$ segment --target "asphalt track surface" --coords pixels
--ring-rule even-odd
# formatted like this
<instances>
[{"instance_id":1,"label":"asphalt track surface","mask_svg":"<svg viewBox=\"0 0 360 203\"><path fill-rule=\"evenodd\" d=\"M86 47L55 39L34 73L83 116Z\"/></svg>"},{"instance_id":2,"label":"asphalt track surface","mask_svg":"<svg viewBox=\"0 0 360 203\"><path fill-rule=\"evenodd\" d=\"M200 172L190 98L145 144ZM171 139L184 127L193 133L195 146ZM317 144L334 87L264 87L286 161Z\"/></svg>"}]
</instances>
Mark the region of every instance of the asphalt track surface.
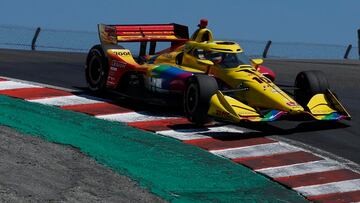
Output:
<instances>
[{"instance_id":1,"label":"asphalt track surface","mask_svg":"<svg viewBox=\"0 0 360 203\"><path fill-rule=\"evenodd\" d=\"M266 59L264 65L269 67L277 73L276 82L287 85L292 85L298 72L305 70L322 70L328 78L330 84L330 88L335 92L352 116L352 120L332 123L326 122L306 122L284 121L275 122L268 124L255 125L241 124L244 127L253 128L262 132L258 136L267 135L272 135L292 141L297 141L311 147L345 158L354 162L360 165L360 107L358 101L360 101L360 61L352 60L283 60ZM13 50L0 50L0 75L13 78L52 85L65 88L73 89L86 90L86 85L84 77L84 62L87 54L75 53L47 52L37 52ZM147 108L154 108L151 105Z\"/></svg>"}]
</instances>

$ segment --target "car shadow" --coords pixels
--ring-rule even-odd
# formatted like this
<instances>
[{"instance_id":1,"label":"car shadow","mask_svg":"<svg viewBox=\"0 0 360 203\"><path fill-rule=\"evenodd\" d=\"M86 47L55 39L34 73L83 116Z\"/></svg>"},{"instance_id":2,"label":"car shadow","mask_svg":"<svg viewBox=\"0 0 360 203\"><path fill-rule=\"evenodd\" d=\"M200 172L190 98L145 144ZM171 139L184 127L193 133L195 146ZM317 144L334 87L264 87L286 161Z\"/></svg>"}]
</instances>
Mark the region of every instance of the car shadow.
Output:
<instances>
[{"instance_id":1,"label":"car shadow","mask_svg":"<svg viewBox=\"0 0 360 203\"><path fill-rule=\"evenodd\" d=\"M290 121L286 122L278 121L280 122L260 123L241 123L236 126L238 126L253 130L254 132L245 133L240 136L232 135L234 136L230 136L226 135L223 139L220 134L216 136L216 139L222 139L229 140L229 138L239 139L243 139L261 137L267 136L278 135L284 136L299 133L313 132L330 130L341 129L350 127L351 126L340 121L317 121L295 122ZM293 123L290 126L289 123Z\"/></svg>"},{"instance_id":2,"label":"car shadow","mask_svg":"<svg viewBox=\"0 0 360 203\"><path fill-rule=\"evenodd\" d=\"M350 127L351 126L340 121L305 121L301 122L297 121L288 121L286 122L280 121L276 122L260 123L246 123L248 124L243 123L236 125L260 131L267 134L268 135L287 135L296 133L309 132L338 129Z\"/></svg>"},{"instance_id":3,"label":"car shadow","mask_svg":"<svg viewBox=\"0 0 360 203\"><path fill-rule=\"evenodd\" d=\"M341 129L346 128L351 126L338 121L318 121L296 122L291 122L290 126L288 122L284 122L280 121L278 122L272 122L268 123L263 122L255 123L246 122L235 125L235 129L239 127L239 132L228 132L220 131L218 132L210 130L213 127L224 126L220 125L199 126L192 124L184 124L172 125L166 126L175 131L181 132L185 129L188 133L191 133L191 129L193 129L193 133L211 137L218 140L224 141L228 141L245 139L262 137L274 135L289 135L297 133L312 132L328 130Z\"/></svg>"}]
</instances>

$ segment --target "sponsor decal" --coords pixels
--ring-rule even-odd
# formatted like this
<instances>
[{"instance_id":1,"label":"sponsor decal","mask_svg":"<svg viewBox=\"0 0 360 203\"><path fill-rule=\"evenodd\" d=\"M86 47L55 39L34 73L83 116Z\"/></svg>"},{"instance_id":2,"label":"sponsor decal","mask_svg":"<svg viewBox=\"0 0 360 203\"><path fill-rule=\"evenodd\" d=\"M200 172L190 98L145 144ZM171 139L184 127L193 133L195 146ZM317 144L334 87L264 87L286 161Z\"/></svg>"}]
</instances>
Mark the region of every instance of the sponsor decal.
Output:
<instances>
[{"instance_id":1,"label":"sponsor decal","mask_svg":"<svg viewBox=\"0 0 360 203\"><path fill-rule=\"evenodd\" d=\"M108 82L116 81L115 80L115 78L111 76L108 77Z\"/></svg>"},{"instance_id":2,"label":"sponsor decal","mask_svg":"<svg viewBox=\"0 0 360 203\"><path fill-rule=\"evenodd\" d=\"M314 110L313 113L316 114L327 114L332 113L332 111L326 110Z\"/></svg>"},{"instance_id":3,"label":"sponsor decal","mask_svg":"<svg viewBox=\"0 0 360 203\"><path fill-rule=\"evenodd\" d=\"M115 72L117 69L118 68L125 68L126 67L126 63L115 60L112 60L111 66L113 67L111 68L116 68Z\"/></svg>"},{"instance_id":4,"label":"sponsor decal","mask_svg":"<svg viewBox=\"0 0 360 203\"><path fill-rule=\"evenodd\" d=\"M150 77L148 78L147 79L147 86L150 91L157 92L163 91L165 90L163 86L163 80L162 78Z\"/></svg>"},{"instance_id":5,"label":"sponsor decal","mask_svg":"<svg viewBox=\"0 0 360 203\"><path fill-rule=\"evenodd\" d=\"M257 115L253 112L239 112L238 114L241 116L252 116Z\"/></svg>"},{"instance_id":6,"label":"sponsor decal","mask_svg":"<svg viewBox=\"0 0 360 203\"><path fill-rule=\"evenodd\" d=\"M118 56L130 56L131 55L130 51L114 51L113 53L117 55Z\"/></svg>"},{"instance_id":7,"label":"sponsor decal","mask_svg":"<svg viewBox=\"0 0 360 203\"><path fill-rule=\"evenodd\" d=\"M297 106L299 105L295 102L287 102L286 104L289 106Z\"/></svg>"}]
</instances>

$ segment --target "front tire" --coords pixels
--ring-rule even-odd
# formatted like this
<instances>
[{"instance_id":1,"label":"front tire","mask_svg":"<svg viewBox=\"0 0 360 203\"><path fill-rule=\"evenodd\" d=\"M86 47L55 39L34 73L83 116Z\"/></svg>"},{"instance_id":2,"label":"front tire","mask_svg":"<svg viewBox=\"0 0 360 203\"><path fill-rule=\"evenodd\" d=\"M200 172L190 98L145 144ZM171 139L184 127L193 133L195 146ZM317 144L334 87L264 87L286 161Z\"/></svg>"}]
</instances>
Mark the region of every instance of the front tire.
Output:
<instances>
[{"instance_id":1,"label":"front tire","mask_svg":"<svg viewBox=\"0 0 360 203\"><path fill-rule=\"evenodd\" d=\"M299 73L296 78L295 83L295 87L299 89L294 90L294 96L296 101L301 104L301 105L306 106L310 99L315 95L321 93L326 93L326 91L329 87L328 81L324 73L321 71L315 70L311 70L313 71L304 71Z\"/></svg>"},{"instance_id":2,"label":"front tire","mask_svg":"<svg viewBox=\"0 0 360 203\"><path fill-rule=\"evenodd\" d=\"M85 71L85 75L87 83L88 86L91 91L95 93L101 93L105 90L109 69L108 60L103 51L101 45L95 45L95 46L91 48L87 56Z\"/></svg>"},{"instance_id":3,"label":"front tire","mask_svg":"<svg viewBox=\"0 0 360 203\"><path fill-rule=\"evenodd\" d=\"M208 109L209 111L211 97L215 94L218 89L218 85L215 78L205 75L194 75L188 79L186 87L184 94L184 111L186 116L188 120L199 125L202 125L210 121L208 114Z\"/></svg>"}]
</instances>

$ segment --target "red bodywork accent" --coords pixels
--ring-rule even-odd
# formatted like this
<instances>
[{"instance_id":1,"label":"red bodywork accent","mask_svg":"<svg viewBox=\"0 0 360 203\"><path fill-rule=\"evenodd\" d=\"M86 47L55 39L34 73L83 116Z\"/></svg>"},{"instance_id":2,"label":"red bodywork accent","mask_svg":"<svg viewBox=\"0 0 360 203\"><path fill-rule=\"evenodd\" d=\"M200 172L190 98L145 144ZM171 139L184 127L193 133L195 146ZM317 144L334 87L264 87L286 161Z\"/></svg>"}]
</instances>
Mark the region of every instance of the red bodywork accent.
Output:
<instances>
[{"instance_id":1,"label":"red bodywork accent","mask_svg":"<svg viewBox=\"0 0 360 203\"><path fill-rule=\"evenodd\" d=\"M179 25L175 24L155 24L153 25L113 25L116 35L124 38L122 39L118 39L118 42L131 42L154 41L165 41L180 42L184 42L188 41L188 31L186 26L186 30L179 31Z\"/></svg>"},{"instance_id":2,"label":"red bodywork accent","mask_svg":"<svg viewBox=\"0 0 360 203\"><path fill-rule=\"evenodd\" d=\"M273 81L275 80L276 74L270 69L264 66L259 66L258 68L259 72L260 72L268 78Z\"/></svg>"}]
</instances>

